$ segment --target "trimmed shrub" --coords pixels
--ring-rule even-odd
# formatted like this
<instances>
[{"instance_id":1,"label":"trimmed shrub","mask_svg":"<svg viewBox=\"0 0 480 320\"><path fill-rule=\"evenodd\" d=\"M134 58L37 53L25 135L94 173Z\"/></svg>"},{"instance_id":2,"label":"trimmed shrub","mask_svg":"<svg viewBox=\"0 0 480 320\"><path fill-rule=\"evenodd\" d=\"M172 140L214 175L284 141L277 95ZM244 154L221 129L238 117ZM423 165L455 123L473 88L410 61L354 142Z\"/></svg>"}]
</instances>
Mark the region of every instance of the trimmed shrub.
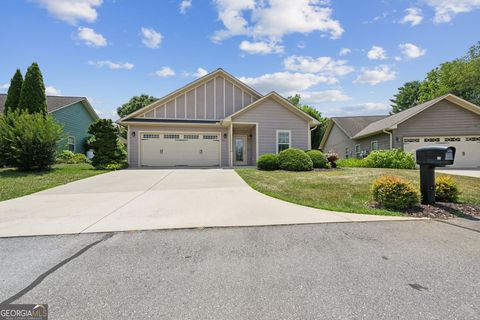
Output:
<instances>
[{"instance_id":1,"label":"trimmed shrub","mask_svg":"<svg viewBox=\"0 0 480 320\"><path fill-rule=\"evenodd\" d=\"M278 170L279 166L279 162L278 157L276 154L263 154L258 158L257 163L257 168L260 170L270 170L268 171L274 170Z\"/></svg>"},{"instance_id":2,"label":"trimmed shrub","mask_svg":"<svg viewBox=\"0 0 480 320\"><path fill-rule=\"evenodd\" d=\"M329 163L326 157L321 151L317 150L310 150L305 153L311 158L313 165L314 168L327 168L329 167Z\"/></svg>"},{"instance_id":3,"label":"trimmed shrub","mask_svg":"<svg viewBox=\"0 0 480 320\"><path fill-rule=\"evenodd\" d=\"M456 182L452 177L448 176L440 176L436 178L435 185L435 200L442 202L457 202L460 193L459 188Z\"/></svg>"},{"instance_id":4,"label":"trimmed shrub","mask_svg":"<svg viewBox=\"0 0 480 320\"><path fill-rule=\"evenodd\" d=\"M22 171L41 170L48 169L51 165L55 163L55 157L57 149L57 141L61 138L62 130L62 126L58 125L51 115L35 114L29 114L26 112L21 112L17 110L9 113L0 118L0 162L4 165L15 167Z\"/></svg>"},{"instance_id":5,"label":"trimmed shrub","mask_svg":"<svg viewBox=\"0 0 480 320\"><path fill-rule=\"evenodd\" d=\"M99 168L99 169L110 170L120 170L125 168L128 167L128 164L125 162L126 163L108 164L104 166Z\"/></svg>"},{"instance_id":6,"label":"trimmed shrub","mask_svg":"<svg viewBox=\"0 0 480 320\"><path fill-rule=\"evenodd\" d=\"M354 158L349 158L345 159L342 159L337 161L337 165L340 167L365 167L365 164L363 160L362 159Z\"/></svg>"},{"instance_id":7,"label":"trimmed shrub","mask_svg":"<svg viewBox=\"0 0 480 320\"><path fill-rule=\"evenodd\" d=\"M89 138L89 142L94 152L94 156L91 161L93 166L98 169L103 169L110 165L118 165L117 168L123 168L127 166L127 153L124 145L118 140L117 131L113 124L112 120L108 119L100 119L89 126L89 134L93 135L93 138Z\"/></svg>"},{"instance_id":8,"label":"trimmed shrub","mask_svg":"<svg viewBox=\"0 0 480 320\"><path fill-rule=\"evenodd\" d=\"M375 168L382 168L405 169L415 169L415 161L412 153L408 153L403 151L399 149L393 149L391 150L379 150L373 151L365 158L363 160L366 167Z\"/></svg>"},{"instance_id":9,"label":"trimmed shrub","mask_svg":"<svg viewBox=\"0 0 480 320\"><path fill-rule=\"evenodd\" d=\"M279 168L284 170L291 171L309 171L313 170L313 163L310 157L302 150L294 148L290 148L282 151L278 156L279 164Z\"/></svg>"},{"instance_id":10,"label":"trimmed shrub","mask_svg":"<svg viewBox=\"0 0 480 320\"><path fill-rule=\"evenodd\" d=\"M63 150L57 155L56 159L56 163L65 164L76 164L87 163L88 161L85 155L81 153L74 153L68 150Z\"/></svg>"},{"instance_id":11,"label":"trimmed shrub","mask_svg":"<svg viewBox=\"0 0 480 320\"><path fill-rule=\"evenodd\" d=\"M419 203L420 198L420 194L419 192L410 181L394 176L381 176L372 182L372 194L374 201L378 203L382 207L389 208L387 209L402 210L412 208Z\"/></svg>"}]
</instances>

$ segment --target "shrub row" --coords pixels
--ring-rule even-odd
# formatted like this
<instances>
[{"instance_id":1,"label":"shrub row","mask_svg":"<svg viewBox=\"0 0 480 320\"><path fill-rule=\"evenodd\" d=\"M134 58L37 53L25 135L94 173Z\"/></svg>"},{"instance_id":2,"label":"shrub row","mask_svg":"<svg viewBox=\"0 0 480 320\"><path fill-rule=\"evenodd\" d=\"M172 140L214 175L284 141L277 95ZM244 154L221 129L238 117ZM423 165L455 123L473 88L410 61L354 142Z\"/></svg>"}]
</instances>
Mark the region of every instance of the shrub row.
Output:
<instances>
[{"instance_id":1,"label":"shrub row","mask_svg":"<svg viewBox=\"0 0 480 320\"><path fill-rule=\"evenodd\" d=\"M74 153L68 150L63 150L57 155L56 159L56 163L63 164L78 164L87 163L89 162L87 158L84 154L80 153Z\"/></svg>"},{"instance_id":2,"label":"shrub row","mask_svg":"<svg viewBox=\"0 0 480 320\"><path fill-rule=\"evenodd\" d=\"M314 168L329 168L330 166L326 156L320 150L310 150L306 152L302 150L294 148L291 148L284 150L277 155L275 154L262 154L257 161L257 167L261 170L276 170L280 169L290 171L310 171Z\"/></svg>"},{"instance_id":3,"label":"shrub row","mask_svg":"<svg viewBox=\"0 0 480 320\"><path fill-rule=\"evenodd\" d=\"M415 169L415 161L412 153L405 152L399 149L393 149L391 150L380 150L372 151L366 158L360 159L355 158L343 159L338 161L338 165L342 167L358 167L381 168L404 169Z\"/></svg>"}]
</instances>

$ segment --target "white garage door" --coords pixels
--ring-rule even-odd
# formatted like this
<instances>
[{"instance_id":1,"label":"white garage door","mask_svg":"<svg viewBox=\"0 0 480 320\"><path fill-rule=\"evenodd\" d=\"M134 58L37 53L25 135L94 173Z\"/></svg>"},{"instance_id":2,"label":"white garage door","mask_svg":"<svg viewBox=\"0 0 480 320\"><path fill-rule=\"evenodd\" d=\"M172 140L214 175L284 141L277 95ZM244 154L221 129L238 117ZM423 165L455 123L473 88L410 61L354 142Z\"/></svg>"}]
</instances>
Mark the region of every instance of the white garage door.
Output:
<instances>
[{"instance_id":1,"label":"white garage door","mask_svg":"<svg viewBox=\"0 0 480 320\"><path fill-rule=\"evenodd\" d=\"M413 152L415 156L415 150L423 146L436 145L446 145L456 147L456 153L454 165L448 167L461 168L480 168L480 136L449 136L447 137L406 137L403 139L404 145L404 150L408 152Z\"/></svg>"},{"instance_id":2,"label":"white garage door","mask_svg":"<svg viewBox=\"0 0 480 320\"><path fill-rule=\"evenodd\" d=\"M182 132L178 133L166 132L142 132L140 138L140 162L142 166L159 166L163 167L178 166L220 166L220 133L194 133Z\"/></svg>"}]
</instances>

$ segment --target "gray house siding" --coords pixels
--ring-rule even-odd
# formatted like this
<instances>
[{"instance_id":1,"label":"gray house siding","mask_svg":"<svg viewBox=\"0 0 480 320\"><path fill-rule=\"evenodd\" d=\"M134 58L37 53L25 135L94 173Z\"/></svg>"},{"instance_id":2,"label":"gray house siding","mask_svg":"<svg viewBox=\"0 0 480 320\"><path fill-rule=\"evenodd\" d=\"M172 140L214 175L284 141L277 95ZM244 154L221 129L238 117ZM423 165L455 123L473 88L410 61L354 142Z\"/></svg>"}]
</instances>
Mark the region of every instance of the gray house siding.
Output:
<instances>
[{"instance_id":1,"label":"gray house siding","mask_svg":"<svg viewBox=\"0 0 480 320\"><path fill-rule=\"evenodd\" d=\"M435 136L458 135L480 135L480 116L461 107L455 105L449 101L443 100L400 124L396 130L393 130L394 138L394 148L403 148L403 137L422 136Z\"/></svg>"},{"instance_id":2,"label":"gray house siding","mask_svg":"<svg viewBox=\"0 0 480 320\"><path fill-rule=\"evenodd\" d=\"M383 133L375 135L362 139L353 140L355 145L360 145L360 149L368 154L372 151L371 145L373 141L377 141L378 143L378 149L381 150L390 149L390 135ZM354 156L355 154L355 149L354 151Z\"/></svg>"},{"instance_id":3,"label":"gray house siding","mask_svg":"<svg viewBox=\"0 0 480 320\"><path fill-rule=\"evenodd\" d=\"M229 166L228 155L228 136L226 139L223 135L227 133L227 128L221 127L207 127L177 126L173 127L169 126L144 126L130 125L128 133L129 138L128 147L128 158L130 167L139 167L139 144L140 136L139 132L149 131L174 132L219 132L221 135L221 160L222 166ZM131 134L133 130L136 133L134 139Z\"/></svg>"},{"instance_id":4,"label":"gray house siding","mask_svg":"<svg viewBox=\"0 0 480 320\"><path fill-rule=\"evenodd\" d=\"M340 158L347 158L346 150L348 147L349 151L349 155L347 156L352 156L354 153L354 149L355 145L354 141L347 136L339 127L336 123L334 123L331 130L324 147L323 146L322 151L327 152L332 151L339 154Z\"/></svg>"},{"instance_id":5,"label":"gray house siding","mask_svg":"<svg viewBox=\"0 0 480 320\"><path fill-rule=\"evenodd\" d=\"M221 120L248 105L259 98L248 91L230 81L226 78L222 76L218 76L213 79L202 83L190 90L179 94L161 105L138 116L139 117L162 119L177 119L200 120Z\"/></svg>"},{"instance_id":6,"label":"gray house siding","mask_svg":"<svg viewBox=\"0 0 480 320\"><path fill-rule=\"evenodd\" d=\"M276 145L277 147L276 134L277 130L291 130L291 147L307 150L309 148L308 141L309 129L308 122L271 99L268 99L252 109L240 114L232 119L234 123L239 122L258 123L258 149L259 155L267 153L276 153Z\"/></svg>"}]
</instances>

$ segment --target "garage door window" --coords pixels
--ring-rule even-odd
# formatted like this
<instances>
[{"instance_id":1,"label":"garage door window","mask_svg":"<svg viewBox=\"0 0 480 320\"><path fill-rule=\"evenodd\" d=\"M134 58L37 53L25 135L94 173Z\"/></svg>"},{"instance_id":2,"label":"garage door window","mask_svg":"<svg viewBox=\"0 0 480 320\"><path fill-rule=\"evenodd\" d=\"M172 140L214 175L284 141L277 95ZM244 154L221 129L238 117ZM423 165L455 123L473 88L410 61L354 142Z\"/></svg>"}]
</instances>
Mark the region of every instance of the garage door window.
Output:
<instances>
[{"instance_id":1,"label":"garage door window","mask_svg":"<svg viewBox=\"0 0 480 320\"><path fill-rule=\"evenodd\" d=\"M199 135L184 135L184 139L193 140L199 139Z\"/></svg>"},{"instance_id":2,"label":"garage door window","mask_svg":"<svg viewBox=\"0 0 480 320\"><path fill-rule=\"evenodd\" d=\"M177 134L165 134L164 137L164 139L178 139L181 137Z\"/></svg>"},{"instance_id":3,"label":"garage door window","mask_svg":"<svg viewBox=\"0 0 480 320\"><path fill-rule=\"evenodd\" d=\"M204 135L203 138L205 140L218 140L218 136L216 135Z\"/></svg>"}]
</instances>

